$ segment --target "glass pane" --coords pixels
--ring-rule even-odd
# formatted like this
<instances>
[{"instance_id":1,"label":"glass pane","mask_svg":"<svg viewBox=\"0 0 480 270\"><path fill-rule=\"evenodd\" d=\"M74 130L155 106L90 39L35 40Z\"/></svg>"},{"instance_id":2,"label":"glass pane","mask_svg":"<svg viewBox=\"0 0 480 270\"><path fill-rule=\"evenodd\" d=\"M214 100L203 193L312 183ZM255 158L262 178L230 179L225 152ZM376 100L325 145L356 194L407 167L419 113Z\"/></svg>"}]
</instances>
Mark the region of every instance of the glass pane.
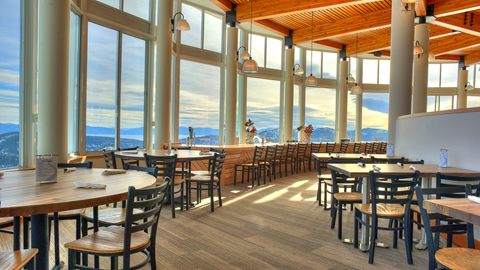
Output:
<instances>
[{"instance_id":1,"label":"glass pane","mask_svg":"<svg viewBox=\"0 0 480 270\"><path fill-rule=\"evenodd\" d=\"M452 96L440 96L440 110L451 110L452 108Z\"/></svg>"},{"instance_id":2,"label":"glass pane","mask_svg":"<svg viewBox=\"0 0 480 270\"><path fill-rule=\"evenodd\" d=\"M121 94L120 130L120 148L143 147L144 129L144 105L145 89L146 41L123 34L122 45L122 71Z\"/></svg>"},{"instance_id":3,"label":"glass pane","mask_svg":"<svg viewBox=\"0 0 480 270\"><path fill-rule=\"evenodd\" d=\"M80 39L80 26L81 18L75 13L70 11L70 38L69 61L69 76L68 119L68 153L74 153L78 151L78 126L79 86L79 73Z\"/></svg>"},{"instance_id":4,"label":"glass pane","mask_svg":"<svg viewBox=\"0 0 480 270\"><path fill-rule=\"evenodd\" d=\"M356 136L356 113L357 95L348 95L347 120L347 137L349 138L353 138L354 142L355 140Z\"/></svg>"},{"instance_id":5,"label":"glass pane","mask_svg":"<svg viewBox=\"0 0 480 270\"><path fill-rule=\"evenodd\" d=\"M480 96L468 96L467 99L467 108L474 107L480 107Z\"/></svg>"},{"instance_id":6,"label":"glass pane","mask_svg":"<svg viewBox=\"0 0 480 270\"><path fill-rule=\"evenodd\" d=\"M21 1L2 1L0 11L0 147L1 151L0 160L0 168L19 167L19 123L20 125L19 110L20 102L19 97L20 75L20 50L21 46L20 39L21 26L20 7Z\"/></svg>"},{"instance_id":7,"label":"glass pane","mask_svg":"<svg viewBox=\"0 0 480 270\"><path fill-rule=\"evenodd\" d=\"M472 86L475 86L474 76L475 70L475 65L471 65L473 66L469 66L467 67L468 73L468 83L469 81Z\"/></svg>"},{"instance_id":8,"label":"glass pane","mask_svg":"<svg viewBox=\"0 0 480 270\"><path fill-rule=\"evenodd\" d=\"M266 66L267 68L276 69L281 69L282 67L282 41L277 39L269 38L267 38L267 60Z\"/></svg>"},{"instance_id":9,"label":"glass pane","mask_svg":"<svg viewBox=\"0 0 480 270\"><path fill-rule=\"evenodd\" d=\"M119 32L90 22L89 21L88 28L87 91L87 106L86 129L86 151L100 151L103 149L115 149L115 127L116 120L115 115L118 77L118 40Z\"/></svg>"},{"instance_id":10,"label":"glass pane","mask_svg":"<svg viewBox=\"0 0 480 270\"><path fill-rule=\"evenodd\" d=\"M299 88L301 88L297 85L294 85L294 92L293 111L293 122L292 126L293 128L293 132L292 134L294 139L298 138L298 133L296 128L299 126Z\"/></svg>"},{"instance_id":11,"label":"glass pane","mask_svg":"<svg viewBox=\"0 0 480 270\"><path fill-rule=\"evenodd\" d=\"M436 110L436 106L435 108L436 102L436 97L434 96L428 96L427 99L427 112L437 111Z\"/></svg>"},{"instance_id":12,"label":"glass pane","mask_svg":"<svg viewBox=\"0 0 480 270\"><path fill-rule=\"evenodd\" d=\"M440 87L439 83L440 79L440 64L429 64L428 75L428 87Z\"/></svg>"},{"instance_id":13,"label":"glass pane","mask_svg":"<svg viewBox=\"0 0 480 270\"><path fill-rule=\"evenodd\" d=\"M335 141L335 115L336 93L336 89L314 88L306 88L306 92L305 125L313 125L314 131L311 136L311 140L314 142L330 142Z\"/></svg>"},{"instance_id":14,"label":"glass pane","mask_svg":"<svg viewBox=\"0 0 480 270\"><path fill-rule=\"evenodd\" d=\"M357 73L357 59L353 57L351 57L350 60L350 71L349 73L354 77L357 82L358 82Z\"/></svg>"},{"instance_id":15,"label":"glass pane","mask_svg":"<svg viewBox=\"0 0 480 270\"><path fill-rule=\"evenodd\" d=\"M249 34L249 41L248 45L250 46L250 39L252 39L252 44L250 50L252 59L256 61L258 66L261 67L265 67L265 37L256 35L253 35L253 39L251 34Z\"/></svg>"},{"instance_id":16,"label":"glass pane","mask_svg":"<svg viewBox=\"0 0 480 270\"><path fill-rule=\"evenodd\" d=\"M220 80L221 72L220 67L213 66L185 60L181 60L180 65L180 79L179 138L179 142L186 143L186 138L189 134L188 127L193 127L196 135L196 145L219 145L219 126L220 104ZM210 78L206 82L204 78Z\"/></svg>"},{"instance_id":17,"label":"glass pane","mask_svg":"<svg viewBox=\"0 0 480 270\"><path fill-rule=\"evenodd\" d=\"M98 1L113 7L119 9L120 9L121 5L121 0L96 0Z\"/></svg>"},{"instance_id":18,"label":"glass pane","mask_svg":"<svg viewBox=\"0 0 480 270\"><path fill-rule=\"evenodd\" d=\"M322 78L327 79L336 79L337 65L337 53L333 53L323 52L323 63Z\"/></svg>"},{"instance_id":19,"label":"glass pane","mask_svg":"<svg viewBox=\"0 0 480 270\"><path fill-rule=\"evenodd\" d=\"M124 11L141 18L146 20L150 20L150 0L124 0Z\"/></svg>"},{"instance_id":20,"label":"glass pane","mask_svg":"<svg viewBox=\"0 0 480 270\"><path fill-rule=\"evenodd\" d=\"M274 143L279 142L279 119L280 97L280 81L261 79L249 77L247 79L247 112L246 116L247 120L250 119L254 122L254 127L258 130L254 140L257 143L261 142L261 137L265 137L265 142L270 142Z\"/></svg>"},{"instance_id":21,"label":"glass pane","mask_svg":"<svg viewBox=\"0 0 480 270\"><path fill-rule=\"evenodd\" d=\"M306 68L305 70L307 78L311 74L317 78L321 78L321 66L322 56L321 52L317 51L313 51L313 57L312 56L312 51L308 50L306 52ZM313 60L313 64L312 66L312 62Z\"/></svg>"},{"instance_id":22,"label":"glass pane","mask_svg":"<svg viewBox=\"0 0 480 270\"><path fill-rule=\"evenodd\" d=\"M480 88L480 65L475 65L475 88Z\"/></svg>"},{"instance_id":23,"label":"glass pane","mask_svg":"<svg viewBox=\"0 0 480 270\"><path fill-rule=\"evenodd\" d=\"M181 36L181 43L187 45L199 48L201 48L201 42L202 14L201 10L186 4L182 4L182 12L187 20L190 26L190 31L182 31ZM181 16L177 15L175 21L179 20Z\"/></svg>"},{"instance_id":24,"label":"glass pane","mask_svg":"<svg viewBox=\"0 0 480 270\"><path fill-rule=\"evenodd\" d=\"M441 87L457 87L458 68L458 64L454 63L451 63L447 64L442 64L441 73Z\"/></svg>"},{"instance_id":25,"label":"glass pane","mask_svg":"<svg viewBox=\"0 0 480 270\"><path fill-rule=\"evenodd\" d=\"M363 62L363 83L366 84L377 84L378 68L378 60L364 59ZM364 140L363 136L361 140Z\"/></svg>"},{"instance_id":26,"label":"glass pane","mask_svg":"<svg viewBox=\"0 0 480 270\"><path fill-rule=\"evenodd\" d=\"M390 84L390 60L379 60L379 84Z\"/></svg>"},{"instance_id":27,"label":"glass pane","mask_svg":"<svg viewBox=\"0 0 480 270\"><path fill-rule=\"evenodd\" d=\"M388 137L388 120L389 98L389 93L363 93L362 124L362 141L374 141L377 136L379 141L387 141Z\"/></svg>"},{"instance_id":28,"label":"glass pane","mask_svg":"<svg viewBox=\"0 0 480 270\"><path fill-rule=\"evenodd\" d=\"M204 49L216 52L221 53L222 49L222 16L216 15L212 15L208 13L205 13L204 37ZM183 36L183 31L182 34Z\"/></svg>"}]
</instances>

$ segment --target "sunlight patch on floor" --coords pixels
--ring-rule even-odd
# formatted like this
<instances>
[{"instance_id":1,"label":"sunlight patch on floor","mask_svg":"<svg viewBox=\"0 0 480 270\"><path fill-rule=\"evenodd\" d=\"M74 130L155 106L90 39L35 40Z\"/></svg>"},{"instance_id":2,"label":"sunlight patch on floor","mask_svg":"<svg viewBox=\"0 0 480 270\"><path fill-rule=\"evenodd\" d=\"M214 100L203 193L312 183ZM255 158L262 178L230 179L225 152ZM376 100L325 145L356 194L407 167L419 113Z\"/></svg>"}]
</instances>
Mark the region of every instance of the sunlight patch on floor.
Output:
<instances>
[{"instance_id":1,"label":"sunlight patch on floor","mask_svg":"<svg viewBox=\"0 0 480 270\"><path fill-rule=\"evenodd\" d=\"M255 204L265 203L266 202L271 201L287 193L290 188L297 188L309 182L309 180L300 180L302 181L298 181L287 187L274 192L268 195L267 195L260 199L253 202Z\"/></svg>"},{"instance_id":2,"label":"sunlight patch on floor","mask_svg":"<svg viewBox=\"0 0 480 270\"><path fill-rule=\"evenodd\" d=\"M289 199L289 201L307 201L312 202L316 201L316 197L314 196L315 197L310 197L304 198L302 195L303 192L300 192L296 194L296 195Z\"/></svg>"},{"instance_id":3,"label":"sunlight patch on floor","mask_svg":"<svg viewBox=\"0 0 480 270\"><path fill-rule=\"evenodd\" d=\"M222 204L224 205L228 205L236 202L252 195L269 188L274 186L276 185L269 185L267 186L258 187L254 190L251 190L246 192L245 194L234 199L228 201Z\"/></svg>"}]
</instances>

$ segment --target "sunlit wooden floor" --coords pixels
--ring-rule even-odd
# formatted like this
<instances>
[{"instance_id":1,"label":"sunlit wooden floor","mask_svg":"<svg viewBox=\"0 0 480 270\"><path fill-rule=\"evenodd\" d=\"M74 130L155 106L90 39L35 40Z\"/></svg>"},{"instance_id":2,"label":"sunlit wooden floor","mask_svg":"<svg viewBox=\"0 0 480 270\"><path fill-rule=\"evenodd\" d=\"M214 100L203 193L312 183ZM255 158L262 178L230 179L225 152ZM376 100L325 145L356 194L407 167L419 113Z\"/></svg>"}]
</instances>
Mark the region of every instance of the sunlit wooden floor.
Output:
<instances>
[{"instance_id":1,"label":"sunlit wooden floor","mask_svg":"<svg viewBox=\"0 0 480 270\"><path fill-rule=\"evenodd\" d=\"M414 249L413 254L414 265L407 264L403 241L399 241L398 249L389 249L377 248L375 252L375 264L368 265L368 254L355 249L349 244L345 244L337 239L337 231L330 229L330 212L318 206L316 199L317 181L315 172L302 173L280 178L259 187L250 188L247 183L222 187L223 207L216 205L215 212L211 213L208 196L204 195L204 202L195 208L183 212L177 211L177 218L172 219L169 205L165 206L162 212L157 235L157 265L159 269L428 269L427 250L421 251ZM61 245L74 239L74 222L61 221ZM353 238L353 212L345 211L344 218L344 237ZM0 246L2 250L12 249L12 236L0 233ZM379 241L392 245L392 233L380 231ZM108 269L110 265L108 259L102 259L101 268ZM61 254L62 260L66 261L68 252L62 247ZM141 255L137 255L131 260L138 263ZM415 230L415 237L420 239L420 231ZM53 243L50 262L53 267Z\"/></svg>"}]
</instances>

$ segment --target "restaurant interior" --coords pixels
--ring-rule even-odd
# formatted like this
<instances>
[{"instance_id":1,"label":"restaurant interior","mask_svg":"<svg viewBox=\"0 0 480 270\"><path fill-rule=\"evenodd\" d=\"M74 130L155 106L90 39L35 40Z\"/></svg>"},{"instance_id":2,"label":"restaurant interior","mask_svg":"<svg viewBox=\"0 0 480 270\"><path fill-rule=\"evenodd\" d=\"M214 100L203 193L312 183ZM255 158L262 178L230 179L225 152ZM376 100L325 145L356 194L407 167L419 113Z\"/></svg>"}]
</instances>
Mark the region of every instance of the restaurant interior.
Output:
<instances>
[{"instance_id":1,"label":"restaurant interior","mask_svg":"<svg viewBox=\"0 0 480 270\"><path fill-rule=\"evenodd\" d=\"M0 270L35 269L471 269L480 269L480 76L480 1L472 0L0 0Z\"/></svg>"}]
</instances>

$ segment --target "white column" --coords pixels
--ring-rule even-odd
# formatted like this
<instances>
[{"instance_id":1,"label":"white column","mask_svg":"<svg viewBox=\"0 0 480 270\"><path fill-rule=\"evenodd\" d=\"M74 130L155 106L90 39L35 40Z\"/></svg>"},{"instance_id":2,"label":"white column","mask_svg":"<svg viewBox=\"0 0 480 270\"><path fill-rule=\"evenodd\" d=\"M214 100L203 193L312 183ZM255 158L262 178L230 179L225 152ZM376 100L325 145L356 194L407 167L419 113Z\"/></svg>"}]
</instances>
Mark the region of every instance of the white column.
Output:
<instances>
[{"instance_id":1,"label":"white column","mask_svg":"<svg viewBox=\"0 0 480 270\"><path fill-rule=\"evenodd\" d=\"M467 93L465 90L465 85L467 84L468 80L468 70L464 69L466 70L461 70L459 71L458 80L458 91L457 104L457 108L460 109L467 108Z\"/></svg>"},{"instance_id":2,"label":"white column","mask_svg":"<svg viewBox=\"0 0 480 270\"><path fill-rule=\"evenodd\" d=\"M285 107L284 128L284 136L285 140L292 140L293 122L293 108L294 96L293 98L294 86L293 70L294 62L294 49L288 48L286 50L285 83L285 102L284 109Z\"/></svg>"},{"instance_id":3,"label":"white column","mask_svg":"<svg viewBox=\"0 0 480 270\"><path fill-rule=\"evenodd\" d=\"M402 5L401 0L393 0L392 2L391 51L390 87L389 106L388 143L395 144L396 118L411 113L412 83L412 75L413 67L412 63L413 57L414 33L414 18L415 14L414 10L406 11L402 11L401 7Z\"/></svg>"},{"instance_id":4,"label":"white column","mask_svg":"<svg viewBox=\"0 0 480 270\"><path fill-rule=\"evenodd\" d=\"M39 47L38 110L38 154L45 155L55 154L59 155L58 161L63 163L68 161L68 105L69 51L70 1L46 0L39 2L39 29L41 29L39 37Z\"/></svg>"},{"instance_id":5,"label":"white column","mask_svg":"<svg viewBox=\"0 0 480 270\"><path fill-rule=\"evenodd\" d=\"M420 45L424 50L423 54L420 58L416 57L414 59L413 90L413 104L412 113L423 113L427 111L428 81L428 66L429 44L429 39L430 25L425 23L415 25L414 42L418 41Z\"/></svg>"},{"instance_id":6,"label":"white column","mask_svg":"<svg viewBox=\"0 0 480 270\"><path fill-rule=\"evenodd\" d=\"M234 145L236 141L236 124L237 82L237 62L236 53L238 46L238 28L234 27L227 28L227 43L226 76L226 100L225 104L226 108L225 121L225 145Z\"/></svg>"},{"instance_id":7,"label":"white column","mask_svg":"<svg viewBox=\"0 0 480 270\"><path fill-rule=\"evenodd\" d=\"M162 143L167 143L170 138L171 100L172 58L172 40L171 23L170 21L173 15L173 0L163 0L158 2L157 35L157 60L155 97L155 149L160 149Z\"/></svg>"},{"instance_id":8,"label":"white column","mask_svg":"<svg viewBox=\"0 0 480 270\"><path fill-rule=\"evenodd\" d=\"M338 140L343 139L341 138L346 138L347 134L347 114L348 98L347 83L346 78L348 75L348 61L340 61L340 75L338 81L338 96L339 100L338 105L339 105L338 114L339 112L338 119L338 127L339 133L338 131L339 136Z\"/></svg>"},{"instance_id":9,"label":"white column","mask_svg":"<svg viewBox=\"0 0 480 270\"><path fill-rule=\"evenodd\" d=\"M362 136L362 114L363 98L363 94L359 94L356 98L356 134L355 141L357 142L361 142Z\"/></svg>"},{"instance_id":10,"label":"white column","mask_svg":"<svg viewBox=\"0 0 480 270\"><path fill-rule=\"evenodd\" d=\"M305 125L305 119L306 99L306 94L305 90L306 88L307 87L301 86L299 88L299 94L298 98L299 102L298 107L298 125L301 126ZM304 139L303 132L299 132L300 136L300 140L303 140ZM297 127L292 127L295 128Z\"/></svg>"}]
</instances>

